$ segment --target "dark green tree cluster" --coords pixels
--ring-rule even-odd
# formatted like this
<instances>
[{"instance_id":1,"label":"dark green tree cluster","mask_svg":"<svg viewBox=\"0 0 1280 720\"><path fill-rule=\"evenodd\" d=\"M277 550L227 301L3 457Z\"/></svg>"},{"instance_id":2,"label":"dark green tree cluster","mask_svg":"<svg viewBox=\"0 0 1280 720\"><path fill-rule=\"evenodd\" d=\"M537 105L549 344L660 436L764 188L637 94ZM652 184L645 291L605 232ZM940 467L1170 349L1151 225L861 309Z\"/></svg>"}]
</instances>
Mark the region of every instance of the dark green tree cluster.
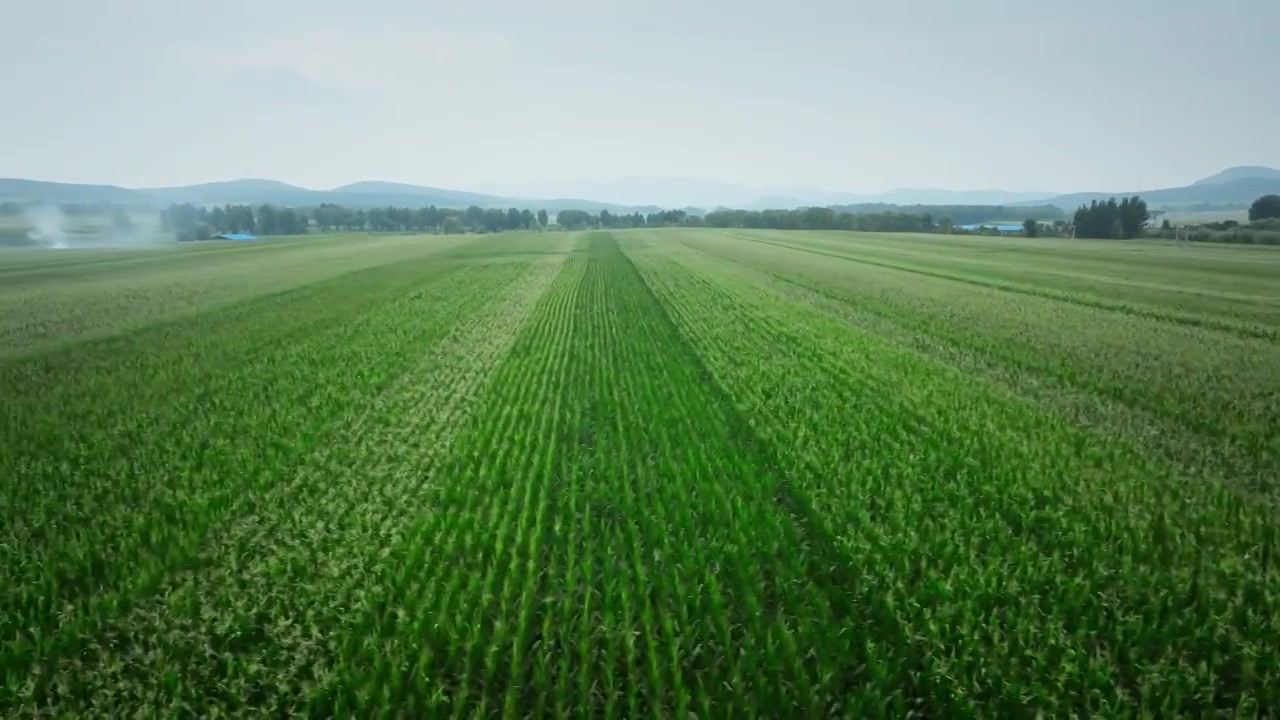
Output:
<instances>
[{"instance_id":1,"label":"dark green tree cluster","mask_svg":"<svg viewBox=\"0 0 1280 720\"><path fill-rule=\"evenodd\" d=\"M707 214L703 220L706 226L725 228L729 227L795 230L848 230L890 232L924 232L934 229L933 216L929 213L881 212L877 213L859 213L839 212L831 208L812 207L793 210L771 210L757 211L720 209Z\"/></svg>"},{"instance_id":2,"label":"dark green tree cluster","mask_svg":"<svg viewBox=\"0 0 1280 720\"><path fill-rule=\"evenodd\" d=\"M174 232L180 241L202 240L218 234L231 233L243 233L265 235L293 235L306 233L310 222L304 212L291 208L265 204L256 207L247 205L227 205L208 208L186 204L170 205L160 213L161 223L164 228Z\"/></svg>"},{"instance_id":3,"label":"dark green tree cluster","mask_svg":"<svg viewBox=\"0 0 1280 720\"><path fill-rule=\"evenodd\" d=\"M255 226L258 234L267 235L294 235L306 233L309 227L309 220L305 213L286 207L267 205L262 205L255 208ZM228 228L218 230L218 232L236 232Z\"/></svg>"},{"instance_id":4,"label":"dark green tree cluster","mask_svg":"<svg viewBox=\"0 0 1280 720\"><path fill-rule=\"evenodd\" d=\"M360 216L359 219L354 211L339 205L324 203L313 210L312 217L317 227L323 232L329 232L337 230L352 230L357 229L357 225L362 228L367 221L366 217Z\"/></svg>"},{"instance_id":5,"label":"dark green tree cluster","mask_svg":"<svg viewBox=\"0 0 1280 720\"><path fill-rule=\"evenodd\" d=\"M210 210L208 223L214 233L246 233L253 234L258 232L258 224L253 207L246 205L225 205L221 207L215 207Z\"/></svg>"},{"instance_id":6,"label":"dark green tree cluster","mask_svg":"<svg viewBox=\"0 0 1280 720\"><path fill-rule=\"evenodd\" d=\"M656 227L667 226L679 226L686 225L691 215L685 210L676 209L650 213L646 216L644 224L648 226Z\"/></svg>"},{"instance_id":7,"label":"dark green tree cluster","mask_svg":"<svg viewBox=\"0 0 1280 720\"><path fill-rule=\"evenodd\" d=\"M505 231L546 229L550 221L546 211L514 208L501 209L472 206L465 209L441 208L434 206L417 208L397 207L354 209L332 204L323 204L312 211L312 217L317 228L323 232L342 231L459 233L464 232L488 233Z\"/></svg>"},{"instance_id":8,"label":"dark green tree cluster","mask_svg":"<svg viewBox=\"0 0 1280 720\"><path fill-rule=\"evenodd\" d=\"M1114 197L1104 202L1092 201L1088 206L1082 206L1074 213L1075 236L1082 238L1117 239L1130 239L1138 236L1150 219L1146 202L1137 196L1117 201Z\"/></svg>"},{"instance_id":9,"label":"dark green tree cluster","mask_svg":"<svg viewBox=\"0 0 1280 720\"><path fill-rule=\"evenodd\" d=\"M505 210L494 208L481 208L477 206L470 206L461 215L461 225L474 232L496 232L535 229L537 219L532 211L509 208ZM436 213L443 213L442 218L450 216L451 210L437 210ZM428 231L438 231L440 228L426 227L421 229Z\"/></svg>"},{"instance_id":10,"label":"dark green tree cluster","mask_svg":"<svg viewBox=\"0 0 1280 720\"><path fill-rule=\"evenodd\" d=\"M160 218L163 229L174 231L179 241L203 240L210 238L211 233L211 221L209 209L202 207L198 207L188 203L172 205L161 211Z\"/></svg>"},{"instance_id":11,"label":"dark green tree cluster","mask_svg":"<svg viewBox=\"0 0 1280 720\"><path fill-rule=\"evenodd\" d=\"M656 227L674 225L686 226L698 224L701 219L682 210L665 211L644 215L640 213L618 214L605 209L597 214L577 209L561 209L553 217L545 210L482 208L474 205L463 210L431 206L417 209L394 207L367 209L352 209L337 205L325 204L314 209L312 216L316 227L325 232L336 231L411 232L449 233L467 232L488 233L508 231L545 229L553 223L563 229Z\"/></svg>"},{"instance_id":12,"label":"dark green tree cluster","mask_svg":"<svg viewBox=\"0 0 1280 720\"><path fill-rule=\"evenodd\" d=\"M574 209L566 209L558 212L556 216L556 222L562 229L575 230L590 228L599 226L599 218L585 211Z\"/></svg>"},{"instance_id":13,"label":"dark green tree cluster","mask_svg":"<svg viewBox=\"0 0 1280 720\"><path fill-rule=\"evenodd\" d=\"M668 226L810 230L839 230L885 232L929 232L939 227L931 211L844 212L828 207L757 211L720 209L701 217L679 209L649 213L615 213L605 209L596 214L580 209L562 209L552 217L544 210L484 208L393 207L357 209L326 203L307 211L271 205L228 205L209 209L186 204L169 206L161 215L164 227L176 232L181 239L204 239L216 234L241 232L263 235L302 234L312 226L323 232L344 231L454 233L472 232L481 233L545 229L553 223L563 229L662 227ZM944 216L941 226L950 228L953 218ZM935 206L939 208L981 206Z\"/></svg>"},{"instance_id":14,"label":"dark green tree cluster","mask_svg":"<svg viewBox=\"0 0 1280 720\"><path fill-rule=\"evenodd\" d=\"M1280 218L1280 195L1273 194L1260 197L1252 203L1249 209L1248 217L1251 222L1255 222L1263 220Z\"/></svg>"},{"instance_id":15,"label":"dark green tree cluster","mask_svg":"<svg viewBox=\"0 0 1280 720\"><path fill-rule=\"evenodd\" d=\"M647 220L645 216L638 212L627 214L620 214L612 213L605 209L599 213L600 226L607 228L629 228L642 227L647 225Z\"/></svg>"},{"instance_id":16,"label":"dark green tree cluster","mask_svg":"<svg viewBox=\"0 0 1280 720\"><path fill-rule=\"evenodd\" d=\"M601 210L599 214L592 214L586 211L574 209L568 209L557 212L555 222L561 229L574 230L599 227L617 229L643 227L650 225L649 218L640 213L621 214L613 213L606 209ZM688 217L683 211L675 211L679 216L670 216L665 213L656 213L649 216L654 219L654 226L665 224L660 220L671 218L683 223Z\"/></svg>"},{"instance_id":17,"label":"dark green tree cluster","mask_svg":"<svg viewBox=\"0 0 1280 720\"><path fill-rule=\"evenodd\" d=\"M834 211L856 214L872 214L901 213L919 215L928 214L936 218L950 218L954 225L975 225L989 222L994 218L1011 218L1022 217L1045 223L1066 219L1066 214L1059 208L1051 205L1022 207L1010 207L987 205L900 205L881 203L865 203L861 204L831 206Z\"/></svg>"}]
</instances>

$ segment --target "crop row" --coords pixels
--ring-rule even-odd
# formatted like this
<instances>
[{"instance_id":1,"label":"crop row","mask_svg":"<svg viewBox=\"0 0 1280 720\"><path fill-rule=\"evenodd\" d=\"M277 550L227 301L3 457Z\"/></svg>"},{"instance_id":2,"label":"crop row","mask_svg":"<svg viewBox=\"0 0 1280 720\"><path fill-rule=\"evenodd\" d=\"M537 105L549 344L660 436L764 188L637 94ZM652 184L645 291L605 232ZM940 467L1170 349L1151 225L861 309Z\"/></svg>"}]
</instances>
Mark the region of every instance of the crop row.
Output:
<instances>
[{"instance_id":1,"label":"crop row","mask_svg":"<svg viewBox=\"0 0 1280 720\"><path fill-rule=\"evenodd\" d=\"M59 362L87 370L74 377L80 393L66 406L48 406L46 414L64 413L74 420L102 418L94 424L80 422L72 433L55 433L36 415L17 416L31 443L10 445L16 482L5 486L12 509L0 572L4 572L3 621L5 692L32 701L69 692L79 673L58 672L58 658L72 658L78 665L97 652L115 652L112 648L93 649L105 628L152 596L164 594L178 574L201 569L207 545L260 514L279 510L262 502L301 462L343 440L361 409L387 390L462 318L470 316L525 272L525 266L510 265L482 271L463 267L433 275L413 266L367 276L352 284L383 301L371 307L358 303L328 329L275 345L241 360L171 404L156 404L135 415L117 418L86 405L115 393L112 374L73 358ZM173 353L162 381L195 381L212 374L208 357ZM252 325L289 326L289 317L268 314L251 319ZM96 352L93 346L68 352Z\"/></svg>"},{"instance_id":2,"label":"crop row","mask_svg":"<svg viewBox=\"0 0 1280 720\"><path fill-rule=\"evenodd\" d=\"M157 323L191 318L214 308L224 308L309 285L313 288L342 286L341 277L380 267L393 260L421 265L421 260L449 250L459 239L436 239L429 243L402 238L342 239L336 241L312 239L303 244L283 242L242 248L188 247L148 253L133 251L77 251L73 253L37 253L31 262L16 261L7 255L0 267L0 357L31 355L95 338L109 337Z\"/></svg>"},{"instance_id":3,"label":"crop row","mask_svg":"<svg viewBox=\"0 0 1280 720\"><path fill-rule=\"evenodd\" d=\"M311 691L343 668L332 638L349 625L353 609L360 607L386 547L397 543L412 520L425 511L439 462L452 446L453 436L558 266L552 263L538 264L492 294L484 283L470 287L471 300L482 302L441 338L419 348L423 355L320 449L234 517L233 523L201 552L198 570L178 577L157 598L114 620L95 638L95 664L77 672L78 687L68 694L101 708L125 698L135 703L159 694L175 707L206 713L217 706L229 710L250 706L268 713L298 708ZM174 687L165 687L167 677L181 678ZM401 316L401 323L421 322Z\"/></svg>"},{"instance_id":4,"label":"crop row","mask_svg":"<svg viewBox=\"0 0 1280 720\"><path fill-rule=\"evenodd\" d=\"M1280 589L1271 552L1278 537L1273 511L1222 485L1186 483L1121 440L1108 442L1006 394L765 287L738 282L714 260L696 254L672 255L656 243L635 252L645 275L737 405L756 420L762 440L789 448L787 475L858 580L849 584L852 624L866 641L861 662L886 670L874 692L901 711L922 705L928 714L1025 711L1029 706L1051 713L1086 711L1096 714L1254 712L1274 706Z\"/></svg>"},{"instance_id":5,"label":"crop row","mask_svg":"<svg viewBox=\"0 0 1280 720\"><path fill-rule=\"evenodd\" d=\"M829 601L804 573L799 539L770 496L773 483L761 458L737 446L733 419L703 381L700 366L612 238L592 236L585 256L571 260L498 371L476 413L458 436L430 514L390 552L374 598L346 642L346 667L318 697L312 710L345 714L373 706L415 714L583 715L626 717L759 712L762 707L797 711L830 705L832 692L811 649L828 635Z\"/></svg>"},{"instance_id":6,"label":"crop row","mask_svg":"<svg viewBox=\"0 0 1280 720\"><path fill-rule=\"evenodd\" d=\"M33 350L0 362L0 381L14 400L0 415L0 462L18 481L0 485L0 712L117 713L422 717L793 717L1262 714L1280 705L1280 601L1275 510L1231 483L1192 478L1134 434L1105 435L968 367L1055 372L1083 389L1128 382L1120 396L1138 406L1167 399L1187 416L1184 431L1236 439L1252 469L1267 468L1266 432L1219 415L1250 390L1187 368L1220 366L1178 338L1161 320L1092 308L1053 315L1050 300L984 288L948 295L944 280L904 283L888 267L858 272L785 243L839 250L834 241L768 237L773 244L685 230L458 240L408 262L399 250L372 267L108 337ZM1058 331L1093 349L1118 343L1125 332L1182 351L1143 388L1122 361L1085 366ZM293 263L334 246L272 250ZM1265 339L1231 338L1265 354Z\"/></svg>"},{"instance_id":7,"label":"crop row","mask_svg":"<svg viewBox=\"0 0 1280 720\"><path fill-rule=\"evenodd\" d=\"M1280 437L1271 429L1280 423L1280 408L1273 399L1280 386L1280 345L1273 339L1239 336L1217 329L1182 326L1155 318L962 284L864 264L860 259L846 261L741 239L696 238L690 244L716 258L717 264L744 265L917 334L937 339L965 354L991 361L1015 377L1027 376L1094 397L1099 403L1116 405L1148 419L1155 444L1161 442L1160 433L1193 438L1205 448L1197 463L1250 486L1266 489L1280 471Z\"/></svg>"}]
</instances>

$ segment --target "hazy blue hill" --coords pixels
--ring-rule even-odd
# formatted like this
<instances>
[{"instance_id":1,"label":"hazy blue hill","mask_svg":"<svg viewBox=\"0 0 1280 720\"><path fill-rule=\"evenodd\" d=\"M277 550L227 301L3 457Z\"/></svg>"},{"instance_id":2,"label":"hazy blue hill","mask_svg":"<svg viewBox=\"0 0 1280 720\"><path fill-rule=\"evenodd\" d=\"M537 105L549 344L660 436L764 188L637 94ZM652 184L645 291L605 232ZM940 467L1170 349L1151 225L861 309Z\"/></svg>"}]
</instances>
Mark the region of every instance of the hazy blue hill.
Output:
<instances>
[{"instance_id":1,"label":"hazy blue hill","mask_svg":"<svg viewBox=\"0 0 1280 720\"><path fill-rule=\"evenodd\" d=\"M870 197L866 202L877 202L904 205L986 205L997 206L1023 202L1032 203L1040 203L1056 194L1049 192L1008 191L997 189L959 191L933 188L926 189L898 189Z\"/></svg>"},{"instance_id":2,"label":"hazy blue hill","mask_svg":"<svg viewBox=\"0 0 1280 720\"><path fill-rule=\"evenodd\" d=\"M792 209L807 206L836 206L874 204L901 206L928 205L972 205L1001 206L1024 202L1031 204L1041 203L1054 195L1054 193L1037 192L1019 192L1000 190L972 190L960 191L941 189L918 189L904 188L875 194L827 193L819 191L797 192L764 196L744 205L743 209L763 210L768 209Z\"/></svg>"},{"instance_id":3,"label":"hazy blue hill","mask_svg":"<svg viewBox=\"0 0 1280 720\"><path fill-rule=\"evenodd\" d=\"M155 201L146 195L137 191L117 186L49 182L32 180L2 178L0 182L0 201L83 204L92 204L103 203L125 205L140 205Z\"/></svg>"},{"instance_id":4,"label":"hazy blue hill","mask_svg":"<svg viewBox=\"0 0 1280 720\"><path fill-rule=\"evenodd\" d=\"M591 212L606 210L614 213L655 212L662 208L652 205L636 206L574 198L541 199L537 198L517 198L399 183L376 181L363 181L336 188L328 193L332 196L338 196L344 199L338 203L356 206L364 204L421 206L433 204L440 207L464 207L473 205L484 207L544 209L551 212L567 209L578 209Z\"/></svg>"},{"instance_id":5,"label":"hazy blue hill","mask_svg":"<svg viewBox=\"0 0 1280 720\"><path fill-rule=\"evenodd\" d=\"M1216 174L1196 181L1193 186L1223 183L1247 179L1280 180L1280 170L1272 168L1259 166L1235 166L1222 171Z\"/></svg>"},{"instance_id":6,"label":"hazy blue hill","mask_svg":"<svg viewBox=\"0 0 1280 720\"><path fill-rule=\"evenodd\" d=\"M309 207L330 203L356 208L387 207L464 207L544 209L552 213L566 209L579 209L595 213L605 209L613 213L654 212L664 208L691 206L754 209L790 209L806 206L841 206L869 204L1027 207L1050 204L1070 211L1093 200L1141 194L1155 209L1203 204L1247 204L1263 194L1280 193L1280 169L1241 166L1230 168L1186 187L1118 192L1088 192L1054 195L1049 193L994 190L899 189L877 194L840 193L807 188L777 188L749 195L750 189L717 181L671 178L634 179L599 184L600 193L586 192L549 198L512 197L393 182L361 181L330 190L314 190L267 179L247 179L174 187L131 189L116 186L61 183L19 179L0 179L0 201L47 203L97 203L162 206L171 203L190 203L198 205L257 204ZM582 196L609 197L612 202L586 199ZM731 202L708 202L716 196Z\"/></svg>"},{"instance_id":7,"label":"hazy blue hill","mask_svg":"<svg viewBox=\"0 0 1280 720\"><path fill-rule=\"evenodd\" d=\"M171 203L188 203L200 205L247 204L310 205L322 202L323 193L272 180L258 179L242 179L238 180L175 187L142 189L138 191Z\"/></svg>"},{"instance_id":8,"label":"hazy blue hill","mask_svg":"<svg viewBox=\"0 0 1280 720\"><path fill-rule=\"evenodd\" d=\"M735 208L749 210L775 210L794 209L813 204L821 205L826 203L807 203L803 197L772 195L759 198L753 201L740 206L728 205L718 205L718 207L734 209Z\"/></svg>"},{"instance_id":9,"label":"hazy blue hill","mask_svg":"<svg viewBox=\"0 0 1280 720\"><path fill-rule=\"evenodd\" d=\"M493 195L400 183L377 181L361 181L336 188L328 192L335 195L349 195L420 198L430 204L456 206L478 205L483 207L508 201L508 199Z\"/></svg>"},{"instance_id":10,"label":"hazy blue hill","mask_svg":"<svg viewBox=\"0 0 1280 720\"><path fill-rule=\"evenodd\" d=\"M1248 204L1263 195L1280 193L1280 178L1271 179L1259 178L1244 178L1230 181L1191 185L1183 187L1152 190L1103 193L1093 192L1071 194L1059 196L1043 201L1070 210L1095 200L1102 201L1112 197L1141 196L1152 208L1183 206L1201 204ZM1018 205L1039 204L1043 203L1018 203Z\"/></svg>"}]
</instances>

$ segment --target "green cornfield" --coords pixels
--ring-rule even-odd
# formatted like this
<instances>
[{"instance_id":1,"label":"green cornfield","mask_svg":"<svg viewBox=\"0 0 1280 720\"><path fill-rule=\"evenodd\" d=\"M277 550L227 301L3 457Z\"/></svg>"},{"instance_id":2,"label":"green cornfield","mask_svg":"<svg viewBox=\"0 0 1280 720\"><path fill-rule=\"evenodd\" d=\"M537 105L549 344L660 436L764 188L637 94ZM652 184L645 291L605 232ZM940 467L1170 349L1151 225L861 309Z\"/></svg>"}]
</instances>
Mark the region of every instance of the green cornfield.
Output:
<instances>
[{"instance_id":1,"label":"green cornfield","mask_svg":"<svg viewBox=\"0 0 1280 720\"><path fill-rule=\"evenodd\" d=\"M1260 717L1280 709L1280 260L1279 249L1176 244L671 228L612 232L433 236L339 236L153 250L7 251L0 254L0 716L604 717L661 718Z\"/></svg>"}]
</instances>

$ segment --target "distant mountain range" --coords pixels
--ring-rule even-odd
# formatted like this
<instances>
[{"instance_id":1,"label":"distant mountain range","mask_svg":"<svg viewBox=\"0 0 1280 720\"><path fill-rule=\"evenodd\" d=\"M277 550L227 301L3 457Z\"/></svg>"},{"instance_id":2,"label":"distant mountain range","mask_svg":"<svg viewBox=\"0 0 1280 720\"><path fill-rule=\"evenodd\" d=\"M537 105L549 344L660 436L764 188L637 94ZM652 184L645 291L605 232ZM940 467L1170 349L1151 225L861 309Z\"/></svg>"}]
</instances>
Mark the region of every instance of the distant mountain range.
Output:
<instances>
[{"instance_id":1,"label":"distant mountain range","mask_svg":"<svg viewBox=\"0 0 1280 720\"><path fill-rule=\"evenodd\" d=\"M160 206L176 203L203 205L248 204L269 204L300 207L312 207L327 203L359 208L395 206L400 207L432 206L458 208L474 205L485 207L545 209L551 212L572 208L596 212L606 209L614 213L653 212L663 209L655 205L631 206L574 198L518 198L377 181L359 182L331 190L312 190L273 180L249 179L176 187L132 189L114 186L59 183L20 179L0 179L0 201Z\"/></svg>"},{"instance_id":2,"label":"distant mountain range","mask_svg":"<svg viewBox=\"0 0 1280 720\"><path fill-rule=\"evenodd\" d=\"M556 211L573 208L594 212L647 213L666 208L696 208L789 209L798 207L873 204L908 205L983 205L1020 207L1051 204L1070 211L1091 201L1140 194L1153 209L1175 208L1203 204L1247 204L1264 194L1280 194L1280 169L1241 166L1230 168L1185 187L1117 192L1091 192L1064 194L994 190L899 189L877 194L853 194L802 188L778 188L762 191L720 181L683 178L637 178L576 186L575 192L611 200L590 200L577 197L545 198L506 196L379 181L358 182L329 190L312 190L272 180L248 179L177 187L132 189L107 185L70 184L20 179L0 179L0 201L55 203L97 203L117 205L156 206L178 203L206 205L266 203L299 207L330 203L353 207L420 206L457 207L515 207Z\"/></svg>"},{"instance_id":3,"label":"distant mountain range","mask_svg":"<svg viewBox=\"0 0 1280 720\"><path fill-rule=\"evenodd\" d=\"M1019 206L1051 204L1067 210L1073 210L1094 200L1102 201L1112 197L1122 197L1141 196L1152 209L1175 209L1201 204L1224 205L1246 205L1264 195L1280 193L1280 170L1263 167L1242 167L1228 169L1184 187L1116 192L1089 192L1060 195L1034 202L1018 202L1013 205Z\"/></svg>"},{"instance_id":4,"label":"distant mountain range","mask_svg":"<svg viewBox=\"0 0 1280 720\"><path fill-rule=\"evenodd\" d=\"M902 205L941 204L1004 205L1019 201L1044 199L1057 194L1052 192L1013 192L998 190L897 189L882 193L864 194L832 191L808 187L754 187L712 179L672 177L631 177L611 181L572 183L561 188L574 197L587 197L622 205L649 204L667 207L683 207L755 209L786 209L809 206L827 206L882 203Z\"/></svg>"},{"instance_id":5,"label":"distant mountain range","mask_svg":"<svg viewBox=\"0 0 1280 720\"><path fill-rule=\"evenodd\" d=\"M1197 181L1192 184L1196 186L1226 183L1246 179L1280 180L1280 170L1266 167L1254 166L1236 166Z\"/></svg>"},{"instance_id":6,"label":"distant mountain range","mask_svg":"<svg viewBox=\"0 0 1280 720\"><path fill-rule=\"evenodd\" d=\"M18 179L0 179L0 201L26 201L52 203L104 203L125 205L145 203L145 198L136 191L120 187L107 185L69 184Z\"/></svg>"},{"instance_id":7,"label":"distant mountain range","mask_svg":"<svg viewBox=\"0 0 1280 720\"><path fill-rule=\"evenodd\" d=\"M881 204L906 206L919 205L971 205L1000 206L1023 202L1042 205L1047 198L1053 197L1055 193L1035 192L1018 192L999 190L974 190L960 191L941 189L896 189L884 193L872 194L832 193L798 193L786 195L772 195L759 198L745 205L743 209L769 209L792 208L816 205L828 206Z\"/></svg>"}]
</instances>

